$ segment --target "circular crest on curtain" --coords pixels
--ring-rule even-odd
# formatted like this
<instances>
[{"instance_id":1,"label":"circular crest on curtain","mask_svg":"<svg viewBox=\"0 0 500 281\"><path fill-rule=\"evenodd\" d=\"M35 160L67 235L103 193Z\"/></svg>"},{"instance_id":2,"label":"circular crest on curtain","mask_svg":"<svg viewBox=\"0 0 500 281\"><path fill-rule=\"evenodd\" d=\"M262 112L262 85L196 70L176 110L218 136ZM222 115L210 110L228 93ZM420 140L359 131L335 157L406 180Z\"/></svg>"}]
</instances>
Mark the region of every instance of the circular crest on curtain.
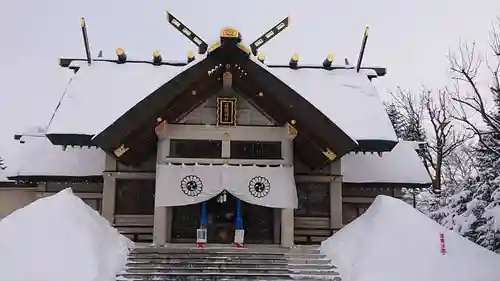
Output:
<instances>
[{"instance_id":1,"label":"circular crest on curtain","mask_svg":"<svg viewBox=\"0 0 500 281\"><path fill-rule=\"evenodd\" d=\"M257 198L262 198L266 196L270 191L271 187L271 185L268 179L264 177L260 176L254 176L250 181L248 187L249 187L249 191L251 195Z\"/></svg>"},{"instance_id":2,"label":"circular crest on curtain","mask_svg":"<svg viewBox=\"0 0 500 281\"><path fill-rule=\"evenodd\" d=\"M183 178L180 183L181 188L184 193L189 196L193 197L197 196L202 192L203 188L203 183L199 177L195 175L188 175Z\"/></svg>"}]
</instances>

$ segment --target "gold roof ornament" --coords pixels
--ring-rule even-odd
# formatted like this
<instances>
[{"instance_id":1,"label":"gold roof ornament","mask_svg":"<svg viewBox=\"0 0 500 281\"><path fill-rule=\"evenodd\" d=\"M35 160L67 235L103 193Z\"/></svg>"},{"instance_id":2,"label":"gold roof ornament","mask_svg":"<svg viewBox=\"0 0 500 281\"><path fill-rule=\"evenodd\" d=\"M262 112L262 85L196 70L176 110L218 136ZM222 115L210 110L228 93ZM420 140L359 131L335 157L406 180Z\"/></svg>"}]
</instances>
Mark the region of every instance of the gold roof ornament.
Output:
<instances>
[{"instance_id":1,"label":"gold roof ornament","mask_svg":"<svg viewBox=\"0 0 500 281\"><path fill-rule=\"evenodd\" d=\"M263 53L259 53L258 56L258 60L263 63L264 63L265 59L265 55Z\"/></svg>"},{"instance_id":2,"label":"gold roof ornament","mask_svg":"<svg viewBox=\"0 0 500 281\"><path fill-rule=\"evenodd\" d=\"M330 160L333 161L337 156L333 151L328 148L322 153Z\"/></svg>"},{"instance_id":3,"label":"gold roof ornament","mask_svg":"<svg viewBox=\"0 0 500 281\"><path fill-rule=\"evenodd\" d=\"M118 58L118 61L122 63L124 63L126 61L127 57L125 52L124 49L120 48L117 48L116 50L116 54Z\"/></svg>"},{"instance_id":4,"label":"gold roof ornament","mask_svg":"<svg viewBox=\"0 0 500 281\"><path fill-rule=\"evenodd\" d=\"M120 157L127 152L130 148L126 147L125 146L123 143L122 145L115 149L113 152L114 153L116 157Z\"/></svg>"},{"instance_id":5,"label":"gold roof ornament","mask_svg":"<svg viewBox=\"0 0 500 281\"><path fill-rule=\"evenodd\" d=\"M159 51L157 50L156 49L153 53L153 63L157 64L161 64L162 60L162 57Z\"/></svg>"},{"instance_id":6,"label":"gold roof ornament","mask_svg":"<svg viewBox=\"0 0 500 281\"><path fill-rule=\"evenodd\" d=\"M299 55L295 53L296 54L293 54L289 62L289 66L294 69L296 69L298 65L299 57Z\"/></svg>"},{"instance_id":7,"label":"gold roof ornament","mask_svg":"<svg viewBox=\"0 0 500 281\"><path fill-rule=\"evenodd\" d=\"M223 38L239 38L240 34L239 31L233 28L228 28L230 27L221 29L220 33L220 37Z\"/></svg>"},{"instance_id":8,"label":"gold roof ornament","mask_svg":"<svg viewBox=\"0 0 500 281\"><path fill-rule=\"evenodd\" d=\"M326 67L331 67L332 64L334 60L334 55L331 54L327 56L323 62L323 67L328 68Z\"/></svg>"},{"instance_id":9,"label":"gold roof ornament","mask_svg":"<svg viewBox=\"0 0 500 281\"><path fill-rule=\"evenodd\" d=\"M287 131L288 135L295 137L297 136L298 132L298 131L294 126L289 123L287 123Z\"/></svg>"},{"instance_id":10,"label":"gold roof ornament","mask_svg":"<svg viewBox=\"0 0 500 281\"><path fill-rule=\"evenodd\" d=\"M187 56L188 63L189 63L195 60L195 55L193 51L188 51Z\"/></svg>"}]
</instances>

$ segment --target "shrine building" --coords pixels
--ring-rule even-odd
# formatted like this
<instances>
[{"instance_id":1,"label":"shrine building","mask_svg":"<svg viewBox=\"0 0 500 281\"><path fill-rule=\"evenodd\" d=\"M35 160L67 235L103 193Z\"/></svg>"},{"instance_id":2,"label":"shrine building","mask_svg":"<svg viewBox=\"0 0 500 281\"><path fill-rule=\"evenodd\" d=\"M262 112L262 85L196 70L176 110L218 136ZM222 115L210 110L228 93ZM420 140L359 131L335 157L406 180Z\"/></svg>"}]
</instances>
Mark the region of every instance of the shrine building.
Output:
<instances>
[{"instance_id":1,"label":"shrine building","mask_svg":"<svg viewBox=\"0 0 500 281\"><path fill-rule=\"evenodd\" d=\"M69 187L124 234L137 241L152 241L156 246L171 243L234 243L239 245L255 243L287 246L303 243L318 243L363 213L378 194L401 197L401 188L429 187L431 181L412 143L398 140L379 96L371 81L386 74L385 68L361 66L368 31L364 36L362 50L356 66L344 61L337 63L332 55L316 65L301 65L299 55L293 55L285 65L268 65L257 49L289 25L287 18L247 47L238 29L221 29L219 41L210 47L171 14L168 21L198 47L198 54L189 53L185 60L166 62L158 51L144 61L129 60L124 49L118 48L114 59L90 58L85 22L82 26L87 58L62 58L59 65L74 73L46 128L16 135L20 143L20 165L8 171L13 193L9 194L14 209L37 198L49 195Z\"/></svg>"}]
</instances>

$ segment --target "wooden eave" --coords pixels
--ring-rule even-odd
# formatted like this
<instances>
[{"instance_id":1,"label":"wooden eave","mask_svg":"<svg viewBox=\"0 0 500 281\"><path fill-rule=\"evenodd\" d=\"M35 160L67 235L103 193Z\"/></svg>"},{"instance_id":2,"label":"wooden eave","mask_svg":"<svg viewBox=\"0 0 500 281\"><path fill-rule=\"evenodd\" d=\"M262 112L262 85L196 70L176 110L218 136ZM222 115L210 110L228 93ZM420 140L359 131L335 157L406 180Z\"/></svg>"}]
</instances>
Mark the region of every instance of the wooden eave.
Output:
<instances>
[{"instance_id":1,"label":"wooden eave","mask_svg":"<svg viewBox=\"0 0 500 281\"><path fill-rule=\"evenodd\" d=\"M19 183L26 183L49 182L72 182L77 183L81 182L98 183L103 182L103 176L98 175L88 176L70 176L56 175L52 176L42 175L21 175L17 176L12 176L7 179L15 181Z\"/></svg>"},{"instance_id":2,"label":"wooden eave","mask_svg":"<svg viewBox=\"0 0 500 281\"><path fill-rule=\"evenodd\" d=\"M414 183L392 182L342 182L343 187L350 188L350 187L355 188L427 188L431 187L432 183Z\"/></svg>"}]
</instances>

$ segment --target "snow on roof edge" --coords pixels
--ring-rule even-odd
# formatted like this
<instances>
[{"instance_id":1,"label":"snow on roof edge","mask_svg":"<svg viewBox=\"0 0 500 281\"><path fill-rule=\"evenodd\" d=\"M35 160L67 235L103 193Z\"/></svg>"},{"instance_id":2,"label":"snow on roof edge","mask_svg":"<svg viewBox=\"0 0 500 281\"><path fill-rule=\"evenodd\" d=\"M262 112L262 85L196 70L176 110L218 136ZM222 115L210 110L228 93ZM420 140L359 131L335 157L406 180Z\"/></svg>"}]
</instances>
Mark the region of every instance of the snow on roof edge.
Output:
<instances>
[{"instance_id":1,"label":"snow on roof edge","mask_svg":"<svg viewBox=\"0 0 500 281\"><path fill-rule=\"evenodd\" d=\"M380 156L374 153L349 153L341 158L341 166L344 183L355 183L357 184L378 183L409 184L432 185L432 180L425 167L422 161L410 142L405 141L401 141L389 152L385 152Z\"/></svg>"}]
</instances>

